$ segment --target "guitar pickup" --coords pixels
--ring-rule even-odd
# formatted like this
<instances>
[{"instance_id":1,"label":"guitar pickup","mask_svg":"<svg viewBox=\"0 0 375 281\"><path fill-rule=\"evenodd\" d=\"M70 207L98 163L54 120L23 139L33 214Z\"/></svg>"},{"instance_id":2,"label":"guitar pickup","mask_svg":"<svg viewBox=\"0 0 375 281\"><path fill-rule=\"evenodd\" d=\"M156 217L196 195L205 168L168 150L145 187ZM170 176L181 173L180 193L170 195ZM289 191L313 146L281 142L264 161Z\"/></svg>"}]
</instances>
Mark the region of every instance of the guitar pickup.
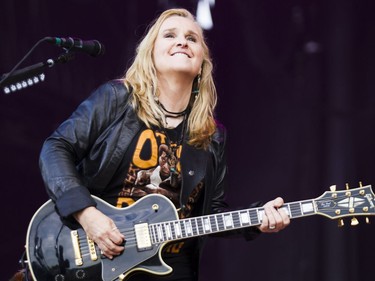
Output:
<instances>
[{"instance_id":1,"label":"guitar pickup","mask_svg":"<svg viewBox=\"0 0 375 281\"><path fill-rule=\"evenodd\" d=\"M147 250L152 249L152 245L151 241L150 234L148 226L148 223L138 223L140 224L135 224L134 227L136 239L137 247L138 251L143 251Z\"/></svg>"}]
</instances>

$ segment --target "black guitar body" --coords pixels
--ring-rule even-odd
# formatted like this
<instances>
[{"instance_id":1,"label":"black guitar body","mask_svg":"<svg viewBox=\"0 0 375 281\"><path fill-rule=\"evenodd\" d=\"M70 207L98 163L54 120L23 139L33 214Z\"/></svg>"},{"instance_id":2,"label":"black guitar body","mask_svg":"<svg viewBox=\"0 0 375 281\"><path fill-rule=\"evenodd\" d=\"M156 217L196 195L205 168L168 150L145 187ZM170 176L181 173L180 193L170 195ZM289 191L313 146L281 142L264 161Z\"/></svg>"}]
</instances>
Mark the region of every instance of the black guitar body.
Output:
<instances>
[{"instance_id":1,"label":"black guitar body","mask_svg":"<svg viewBox=\"0 0 375 281\"><path fill-rule=\"evenodd\" d=\"M129 207L121 209L113 207L102 200L94 197L97 202L97 208L114 220L118 228L125 236L126 241L125 250L122 254L112 260L100 256L100 249L94 246L97 257L96 261L91 258L89 244L85 233L82 228L77 228L79 247L79 260L77 265L77 257L71 234L72 229L63 224L55 211L54 203L49 199L35 214L29 226L26 244L27 255L31 272L35 281L83 281L87 280L94 281L103 281L119 280L128 276L132 273L140 270L159 275L165 275L172 271L171 267L164 263L160 254L163 243L153 245L146 249L138 249L133 225L140 223L157 223L179 219L173 204L165 196L154 195L144 197Z\"/></svg>"}]
</instances>

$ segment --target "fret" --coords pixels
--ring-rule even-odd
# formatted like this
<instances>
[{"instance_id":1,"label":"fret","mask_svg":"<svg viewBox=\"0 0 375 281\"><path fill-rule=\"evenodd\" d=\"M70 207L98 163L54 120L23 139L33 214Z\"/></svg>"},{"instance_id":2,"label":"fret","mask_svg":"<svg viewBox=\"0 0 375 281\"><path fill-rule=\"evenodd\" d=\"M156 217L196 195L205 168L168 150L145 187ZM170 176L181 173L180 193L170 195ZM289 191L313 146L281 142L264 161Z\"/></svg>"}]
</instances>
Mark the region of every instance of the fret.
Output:
<instances>
[{"instance_id":1,"label":"fret","mask_svg":"<svg viewBox=\"0 0 375 281\"><path fill-rule=\"evenodd\" d=\"M197 217L198 233L199 234L204 234L203 222L203 218L201 217Z\"/></svg>"},{"instance_id":2,"label":"fret","mask_svg":"<svg viewBox=\"0 0 375 281\"><path fill-rule=\"evenodd\" d=\"M170 222L169 225L170 226L172 239L175 240L177 237L175 230L175 224L174 222Z\"/></svg>"},{"instance_id":3,"label":"fret","mask_svg":"<svg viewBox=\"0 0 375 281\"><path fill-rule=\"evenodd\" d=\"M291 212L290 217L292 218L302 216L302 212L301 207L299 202L295 203L290 203L290 205L289 203Z\"/></svg>"},{"instance_id":4,"label":"fret","mask_svg":"<svg viewBox=\"0 0 375 281\"><path fill-rule=\"evenodd\" d=\"M170 223L166 222L168 223L165 223L166 234L167 240L171 240L172 236L170 225Z\"/></svg>"},{"instance_id":5,"label":"fret","mask_svg":"<svg viewBox=\"0 0 375 281\"><path fill-rule=\"evenodd\" d=\"M220 230L220 226L218 218L220 216L217 214L218 215L214 215L215 223L215 228L216 228L215 232L221 231Z\"/></svg>"},{"instance_id":6,"label":"fret","mask_svg":"<svg viewBox=\"0 0 375 281\"><path fill-rule=\"evenodd\" d=\"M162 233L163 241L166 241L167 239L166 231L165 227L166 227L164 223L161 224Z\"/></svg>"},{"instance_id":7,"label":"fret","mask_svg":"<svg viewBox=\"0 0 375 281\"><path fill-rule=\"evenodd\" d=\"M314 201L312 200L307 200L309 201L305 201L301 202L302 208L304 214L307 214L312 215L310 214L315 214L315 208Z\"/></svg>"},{"instance_id":8,"label":"fret","mask_svg":"<svg viewBox=\"0 0 375 281\"><path fill-rule=\"evenodd\" d=\"M160 238L159 238L157 230L157 226L155 224L154 226L154 230L155 234L156 242L160 242Z\"/></svg>"},{"instance_id":9,"label":"fret","mask_svg":"<svg viewBox=\"0 0 375 281\"><path fill-rule=\"evenodd\" d=\"M160 224L157 224L157 228L158 238L160 239L158 239L159 241L157 242L162 242L163 240L163 236L161 226Z\"/></svg>"},{"instance_id":10,"label":"fret","mask_svg":"<svg viewBox=\"0 0 375 281\"><path fill-rule=\"evenodd\" d=\"M181 238L182 236L182 231L180 226L180 222L178 221L174 222L174 223L176 235L176 238Z\"/></svg>"},{"instance_id":11,"label":"fret","mask_svg":"<svg viewBox=\"0 0 375 281\"><path fill-rule=\"evenodd\" d=\"M158 233L157 225L153 225L153 230L155 234L155 241L156 243L160 242L160 239Z\"/></svg>"},{"instance_id":12,"label":"fret","mask_svg":"<svg viewBox=\"0 0 375 281\"><path fill-rule=\"evenodd\" d=\"M199 235L199 233L197 225L196 218L192 218L191 221L193 233L194 236Z\"/></svg>"},{"instance_id":13,"label":"fret","mask_svg":"<svg viewBox=\"0 0 375 281\"><path fill-rule=\"evenodd\" d=\"M223 219L222 214L217 214L216 217L218 225L218 230L221 231L225 230Z\"/></svg>"},{"instance_id":14,"label":"fret","mask_svg":"<svg viewBox=\"0 0 375 281\"><path fill-rule=\"evenodd\" d=\"M156 226L154 225L152 225L152 231L155 243L159 242L158 241L158 239L156 230Z\"/></svg>"},{"instance_id":15,"label":"fret","mask_svg":"<svg viewBox=\"0 0 375 281\"><path fill-rule=\"evenodd\" d=\"M227 229L233 228L233 220L231 214L232 213L226 213L228 214L223 214L223 216L224 228Z\"/></svg>"},{"instance_id":16,"label":"fret","mask_svg":"<svg viewBox=\"0 0 375 281\"><path fill-rule=\"evenodd\" d=\"M311 200L307 201L301 202L302 208L304 214L313 214L315 213L314 204L313 206L313 202L314 201Z\"/></svg>"},{"instance_id":17,"label":"fret","mask_svg":"<svg viewBox=\"0 0 375 281\"><path fill-rule=\"evenodd\" d=\"M209 217L210 221L210 224L212 228L212 232L217 232L218 230L218 224L216 219L216 215L213 215Z\"/></svg>"},{"instance_id":18,"label":"fret","mask_svg":"<svg viewBox=\"0 0 375 281\"><path fill-rule=\"evenodd\" d=\"M185 228L187 236L191 236L192 234L192 228L190 220L184 220Z\"/></svg>"},{"instance_id":19,"label":"fret","mask_svg":"<svg viewBox=\"0 0 375 281\"><path fill-rule=\"evenodd\" d=\"M257 208L258 218L259 223L260 225L263 220L264 210L264 209L259 208L258 210Z\"/></svg>"},{"instance_id":20,"label":"fret","mask_svg":"<svg viewBox=\"0 0 375 281\"><path fill-rule=\"evenodd\" d=\"M155 243L155 239L153 231L153 225L149 225L149 230L152 242L153 243Z\"/></svg>"},{"instance_id":21,"label":"fret","mask_svg":"<svg viewBox=\"0 0 375 281\"><path fill-rule=\"evenodd\" d=\"M212 232L211 227L210 219L209 217L205 217L203 218L204 226L204 232L206 233L210 233Z\"/></svg>"},{"instance_id":22,"label":"fret","mask_svg":"<svg viewBox=\"0 0 375 281\"><path fill-rule=\"evenodd\" d=\"M184 221L180 221L180 225L182 237L186 237L187 235L186 236L186 231Z\"/></svg>"},{"instance_id":23,"label":"fret","mask_svg":"<svg viewBox=\"0 0 375 281\"><path fill-rule=\"evenodd\" d=\"M291 211L290 204L287 204L287 211L288 209L287 213L290 218L291 215Z\"/></svg>"},{"instance_id":24,"label":"fret","mask_svg":"<svg viewBox=\"0 0 375 281\"><path fill-rule=\"evenodd\" d=\"M163 232L165 239L165 241L168 241L169 240L168 235L168 223L163 223Z\"/></svg>"},{"instance_id":25,"label":"fret","mask_svg":"<svg viewBox=\"0 0 375 281\"><path fill-rule=\"evenodd\" d=\"M233 212L232 215L234 226L234 228L238 228L241 227L240 219L239 216L239 212Z\"/></svg>"},{"instance_id":26,"label":"fret","mask_svg":"<svg viewBox=\"0 0 375 281\"><path fill-rule=\"evenodd\" d=\"M248 212L249 211L241 211L240 214L240 221L242 226L246 226L250 225L250 218Z\"/></svg>"},{"instance_id":27,"label":"fret","mask_svg":"<svg viewBox=\"0 0 375 281\"><path fill-rule=\"evenodd\" d=\"M260 216L259 216L258 215L258 210L256 209L250 209L249 212L250 219L251 223L251 225L257 225L261 223L260 220ZM259 214L260 215L260 212Z\"/></svg>"},{"instance_id":28,"label":"fret","mask_svg":"<svg viewBox=\"0 0 375 281\"><path fill-rule=\"evenodd\" d=\"M288 216L290 216L290 212L289 205L283 205L283 206L278 209L280 209L284 211Z\"/></svg>"}]
</instances>

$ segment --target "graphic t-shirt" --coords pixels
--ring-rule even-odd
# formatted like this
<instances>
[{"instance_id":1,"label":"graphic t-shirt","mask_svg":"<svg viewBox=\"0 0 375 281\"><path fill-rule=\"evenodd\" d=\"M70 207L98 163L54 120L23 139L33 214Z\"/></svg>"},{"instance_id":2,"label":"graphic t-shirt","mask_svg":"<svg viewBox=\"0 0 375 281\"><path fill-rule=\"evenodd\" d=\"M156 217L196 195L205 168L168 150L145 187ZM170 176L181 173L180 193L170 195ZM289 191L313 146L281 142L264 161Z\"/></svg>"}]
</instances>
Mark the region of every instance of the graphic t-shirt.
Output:
<instances>
[{"instance_id":1,"label":"graphic t-shirt","mask_svg":"<svg viewBox=\"0 0 375 281\"><path fill-rule=\"evenodd\" d=\"M103 198L108 202L117 207L127 207L142 197L146 195L155 193L164 195L172 201L177 209L179 206L179 200L181 188L181 167L179 161L181 155L182 145L178 142L182 134L182 127L180 125L174 129L145 128L139 132L132 142L124 157L123 161L111 183L107 188Z\"/></svg>"},{"instance_id":2,"label":"graphic t-shirt","mask_svg":"<svg viewBox=\"0 0 375 281\"><path fill-rule=\"evenodd\" d=\"M142 197L146 195L155 193L164 195L170 199L178 210L180 208L181 178L181 166L179 161L183 147L181 144L183 126L181 124L173 129L148 128L144 127L133 140L124 156L122 163L102 198L111 204L120 208L129 206ZM166 245L163 249L163 256L167 258L169 257L185 259L190 259L195 247L196 239L188 239L179 241ZM204 184L200 182L190 196L187 203L179 214L181 218L189 217L199 197Z\"/></svg>"}]
</instances>

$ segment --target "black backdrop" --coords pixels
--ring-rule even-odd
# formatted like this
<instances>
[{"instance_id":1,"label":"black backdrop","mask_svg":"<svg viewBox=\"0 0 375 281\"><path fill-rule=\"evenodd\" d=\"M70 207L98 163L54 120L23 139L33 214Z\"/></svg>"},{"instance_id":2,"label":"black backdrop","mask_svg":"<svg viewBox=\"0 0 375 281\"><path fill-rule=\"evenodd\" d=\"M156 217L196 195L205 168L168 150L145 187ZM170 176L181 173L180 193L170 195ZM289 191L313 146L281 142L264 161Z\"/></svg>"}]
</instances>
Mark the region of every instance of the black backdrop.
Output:
<instances>
[{"instance_id":1,"label":"black backdrop","mask_svg":"<svg viewBox=\"0 0 375 281\"><path fill-rule=\"evenodd\" d=\"M215 64L215 77L219 94L217 116L229 131L230 186L228 199L233 207L245 206L254 201L265 201L281 195L287 202L318 197L333 184L344 190L346 183L355 188L360 180L365 184L375 184L375 148L375 107L375 28L374 5L369 1L343 0L307 1L217 0L212 12L214 28L206 33ZM32 215L47 198L38 169L38 156L43 141L75 108L95 87L107 80L121 76L132 58L136 44L142 35L148 23L168 5L190 8L194 13L196 1L138 0L69 0L59 1L37 0L2 0L0 4L0 73L8 72L38 40L46 36L75 37L100 40L107 48L106 55L94 59L84 54L77 55L75 60L46 70L46 82L8 95L0 93L1 201L1 213L2 217L0 278L6 281L18 268L18 261L24 249L27 227ZM374 249L374 226L365 224L361 217L359 226L351 228L349 218L344 228L338 228L336 222L321 216L312 216L293 221L290 227L278 234L263 235L254 242L246 242L241 239L209 239L202 261L202 280L364 281L373 278ZM21 67L56 58L63 51L44 42L32 54Z\"/></svg>"}]
</instances>

